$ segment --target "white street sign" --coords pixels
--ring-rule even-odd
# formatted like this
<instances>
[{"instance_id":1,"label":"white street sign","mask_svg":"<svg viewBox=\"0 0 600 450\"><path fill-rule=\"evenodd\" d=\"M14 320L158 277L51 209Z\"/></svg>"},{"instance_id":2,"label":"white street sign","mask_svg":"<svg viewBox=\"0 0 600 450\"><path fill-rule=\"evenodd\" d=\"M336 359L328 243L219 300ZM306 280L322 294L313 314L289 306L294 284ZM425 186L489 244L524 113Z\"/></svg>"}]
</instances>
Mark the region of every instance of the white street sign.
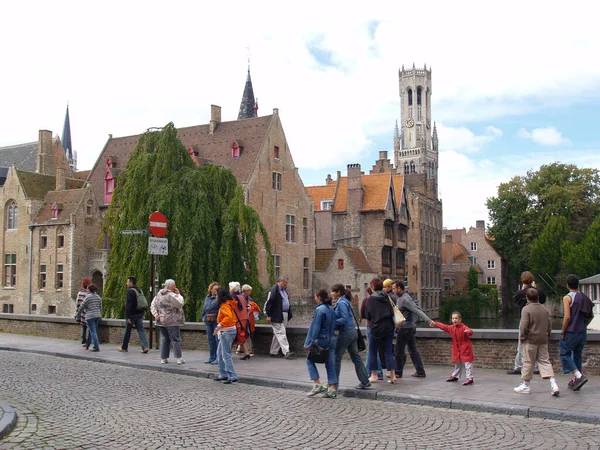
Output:
<instances>
[{"instance_id":1,"label":"white street sign","mask_svg":"<svg viewBox=\"0 0 600 450\"><path fill-rule=\"evenodd\" d=\"M168 238L161 238L149 237L148 242L148 250L149 254L156 255L168 255Z\"/></svg>"}]
</instances>

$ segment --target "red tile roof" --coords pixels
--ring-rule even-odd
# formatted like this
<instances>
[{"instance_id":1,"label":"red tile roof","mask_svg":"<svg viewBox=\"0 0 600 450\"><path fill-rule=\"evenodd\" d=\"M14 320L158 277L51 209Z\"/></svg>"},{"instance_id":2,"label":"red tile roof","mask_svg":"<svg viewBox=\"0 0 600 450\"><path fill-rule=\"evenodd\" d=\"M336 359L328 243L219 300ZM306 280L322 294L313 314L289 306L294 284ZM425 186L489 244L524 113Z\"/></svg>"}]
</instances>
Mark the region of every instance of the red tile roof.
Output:
<instances>
[{"instance_id":1,"label":"red tile roof","mask_svg":"<svg viewBox=\"0 0 600 450\"><path fill-rule=\"evenodd\" d=\"M375 272L369 263L363 251L359 248L345 247L340 247L340 250L345 253L353 266L362 273L375 273ZM330 264L338 249L334 248L332 249L317 249L315 252L315 271L326 271Z\"/></svg>"},{"instance_id":2,"label":"red tile roof","mask_svg":"<svg viewBox=\"0 0 600 450\"><path fill-rule=\"evenodd\" d=\"M56 191L50 191L47 193L42 206L38 212L34 220L34 224L45 224L52 225L53 222L64 222L70 219L70 214L76 213L87 191L87 187L82 189L76 189ZM61 210L59 211L57 219L52 219L52 212L51 208L54 203L60 204Z\"/></svg>"},{"instance_id":3,"label":"red tile roof","mask_svg":"<svg viewBox=\"0 0 600 450\"><path fill-rule=\"evenodd\" d=\"M336 183L332 181L329 185L321 186L307 186L306 189L314 204L314 211L321 211L321 200L333 200L335 191Z\"/></svg>"},{"instance_id":4,"label":"red tile roof","mask_svg":"<svg viewBox=\"0 0 600 450\"><path fill-rule=\"evenodd\" d=\"M314 271L325 271L331 262L332 259L337 250L338 249L315 249L315 264Z\"/></svg>"}]
</instances>

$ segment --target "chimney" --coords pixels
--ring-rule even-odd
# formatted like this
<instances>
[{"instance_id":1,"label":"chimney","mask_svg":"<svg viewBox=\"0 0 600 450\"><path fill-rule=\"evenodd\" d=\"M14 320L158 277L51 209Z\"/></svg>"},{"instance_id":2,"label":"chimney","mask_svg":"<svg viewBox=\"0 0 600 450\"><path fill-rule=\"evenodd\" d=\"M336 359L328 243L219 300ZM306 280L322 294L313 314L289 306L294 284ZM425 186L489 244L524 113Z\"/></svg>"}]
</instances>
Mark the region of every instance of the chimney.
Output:
<instances>
[{"instance_id":1,"label":"chimney","mask_svg":"<svg viewBox=\"0 0 600 450\"><path fill-rule=\"evenodd\" d=\"M273 108L273 115L277 116L278 114L279 109L277 108Z\"/></svg>"},{"instance_id":2,"label":"chimney","mask_svg":"<svg viewBox=\"0 0 600 450\"><path fill-rule=\"evenodd\" d=\"M485 231L485 221L483 220L480 220L476 221L476 227L477 229L481 229Z\"/></svg>"},{"instance_id":3,"label":"chimney","mask_svg":"<svg viewBox=\"0 0 600 450\"><path fill-rule=\"evenodd\" d=\"M347 166L348 186L348 190L354 189L361 188L361 168L360 164L348 164Z\"/></svg>"},{"instance_id":4,"label":"chimney","mask_svg":"<svg viewBox=\"0 0 600 450\"><path fill-rule=\"evenodd\" d=\"M56 171L56 190L65 190L66 188L65 168L57 168Z\"/></svg>"},{"instance_id":5,"label":"chimney","mask_svg":"<svg viewBox=\"0 0 600 450\"><path fill-rule=\"evenodd\" d=\"M37 173L49 175L53 174L54 170L53 152L52 143L52 132L47 130L39 130L38 146L36 170Z\"/></svg>"},{"instance_id":6,"label":"chimney","mask_svg":"<svg viewBox=\"0 0 600 450\"><path fill-rule=\"evenodd\" d=\"M332 178L330 174L328 174L326 180L326 185L328 185L332 183L333 182Z\"/></svg>"},{"instance_id":7,"label":"chimney","mask_svg":"<svg viewBox=\"0 0 600 450\"><path fill-rule=\"evenodd\" d=\"M209 134L213 134L217 126L221 121L221 107L216 105L211 105L211 117L209 125Z\"/></svg>"},{"instance_id":8,"label":"chimney","mask_svg":"<svg viewBox=\"0 0 600 450\"><path fill-rule=\"evenodd\" d=\"M453 238L451 234L447 234L446 236L445 234L445 242L447 243L451 243L449 244L453 243Z\"/></svg>"},{"instance_id":9,"label":"chimney","mask_svg":"<svg viewBox=\"0 0 600 450\"><path fill-rule=\"evenodd\" d=\"M388 158L388 152L386 151L379 151L379 160L387 160Z\"/></svg>"}]
</instances>

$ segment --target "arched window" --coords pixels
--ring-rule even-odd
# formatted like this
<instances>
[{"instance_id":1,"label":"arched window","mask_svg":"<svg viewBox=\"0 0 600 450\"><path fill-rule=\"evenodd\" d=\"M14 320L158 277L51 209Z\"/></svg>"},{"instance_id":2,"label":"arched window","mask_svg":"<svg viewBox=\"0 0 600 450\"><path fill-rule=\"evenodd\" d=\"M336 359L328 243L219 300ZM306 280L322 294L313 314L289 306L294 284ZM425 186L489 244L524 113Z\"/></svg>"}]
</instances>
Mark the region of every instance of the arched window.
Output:
<instances>
[{"instance_id":1,"label":"arched window","mask_svg":"<svg viewBox=\"0 0 600 450\"><path fill-rule=\"evenodd\" d=\"M18 207L16 202L14 201L13 201L8 204L7 215L7 228L8 230L12 230L17 229L18 221Z\"/></svg>"},{"instance_id":2,"label":"arched window","mask_svg":"<svg viewBox=\"0 0 600 450\"><path fill-rule=\"evenodd\" d=\"M421 105L422 103L422 89L423 88L419 87L417 89L417 105Z\"/></svg>"},{"instance_id":3,"label":"arched window","mask_svg":"<svg viewBox=\"0 0 600 450\"><path fill-rule=\"evenodd\" d=\"M409 174L410 168L408 163L405 163L404 168L404 174Z\"/></svg>"},{"instance_id":4,"label":"arched window","mask_svg":"<svg viewBox=\"0 0 600 450\"><path fill-rule=\"evenodd\" d=\"M411 162L410 165L410 169L411 173L415 173L416 172L416 168L414 162Z\"/></svg>"},{"instance_id":5,"label":"arched window","mask_svg":"<svg viewBox=\"0 0 600 450\"><path fill-rule=\"evenodd\" d=\"M409 88L408 91L408 106L412 106L413 102L413 96L412 89Z\"/></svg>"}]
</instances>

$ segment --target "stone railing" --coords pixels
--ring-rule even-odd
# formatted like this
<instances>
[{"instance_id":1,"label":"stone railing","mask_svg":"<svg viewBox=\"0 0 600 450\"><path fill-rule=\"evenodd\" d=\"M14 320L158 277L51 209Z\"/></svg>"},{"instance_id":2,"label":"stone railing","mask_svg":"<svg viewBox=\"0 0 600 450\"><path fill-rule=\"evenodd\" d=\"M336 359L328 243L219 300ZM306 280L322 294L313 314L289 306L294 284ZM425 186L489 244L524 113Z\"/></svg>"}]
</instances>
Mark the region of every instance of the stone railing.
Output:
<instances>
[{"instance_id":1,"label":"stone railing","mask_svg":"<svg viewBox=\"0 0 600 450\"><path fill-rule=\"evenodd\" d=\"M516 352L518 335L518 330L486 329L477 329L471 339L475 351L475 367L506 370L512 368ZM79 340L81 328L69 317L10 314L0 313L0 332L43 336L55 338ZM452 343L449 335L436 329L419 328L417 334L417 343L425 364L440 365L450 365ZM600 375L600 331L588 331L587 343L583 355L584 373ZM185 349L208 350L204 323L188 323L182 327L182 344ZM121 343L126 321L118 319L102 319L99 328L99 335L101 342L116 345ZM268 354L272 337L271 325L258 325L253 343L255 354ZM288 326L287 333L292 351L300 355L304 354L303 345L308 326ZM558 346L561 331L555 330L552 334L550 345L550 356L556 372L561 373ZM137 333L132 333L132 345L138 345ZM156 343L156 332L153 339ZM145 326L150 327L147 320Z\"/></svg>"}]
</instances>

